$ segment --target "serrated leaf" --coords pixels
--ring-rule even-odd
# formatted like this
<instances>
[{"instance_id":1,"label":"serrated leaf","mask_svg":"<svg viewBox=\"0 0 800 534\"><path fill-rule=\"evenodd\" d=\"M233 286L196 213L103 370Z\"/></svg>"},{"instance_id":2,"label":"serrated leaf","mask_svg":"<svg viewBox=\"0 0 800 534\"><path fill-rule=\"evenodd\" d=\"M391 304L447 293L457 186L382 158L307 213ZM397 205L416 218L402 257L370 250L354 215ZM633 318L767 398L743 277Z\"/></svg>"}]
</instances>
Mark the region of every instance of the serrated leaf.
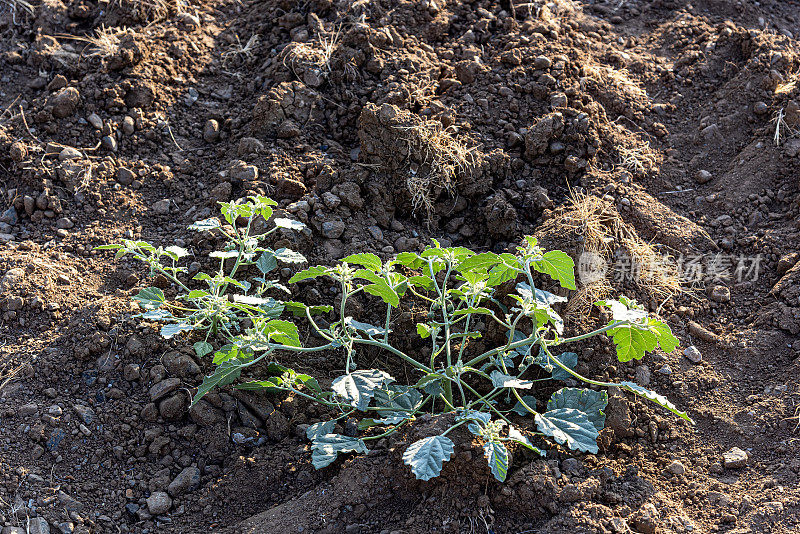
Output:
<instances>
[{"instance_id":1,"label":"serrated leaf","mask_svg":"<svg viewBox=\"0 0 800 534\"><path fill-rule=\"evenodd\" d=\"M547 404L548 411L560 408L569 408L579 410L585 414L599 432L605 427L605 415L604 410L608 401L608 394L604 391L598 391L582 388L563 388L553 393Z\"/></svg>"},{"instance_id":2,"label":"serrated leaf","mask_svg":"<svg viewBox=\"0 0 800 534\"><path fill-rule=\"evenodd\" d=\"M181 332L190 331L194 329L194 325L186 323L173 323L162 326L160 333L162 337L166 339L170 339L176 335L180 334Z\"/></svg>"},{"instance_id":3,"label":"serrated leaf","mask_svg":"<svg viewBox=\"0 0 800 534\"><path fill-rule=\"evenodd\" d=\"M494 387L503 388L528 389L532 389L533 382L528 380L523 380L506 374L498 370L493 370L490 375L490 378Z\"/></svg>"},{"instance_id":4,"label":"serrated leaf","mask_svg":"<svg viewBox=\"0 0 800 534\"><path fill-rule=\"evenodd\" d=\"M567 298L536 288L532 288L527 282L519 282L516 286L517 292L524 298L529 299L543 306L549 306L553 304L567 302Z\"/></svg>"},{"instance_id":5,"label":"serrated leaf","mask_svg":"<svg viewBox=\"0 0 800 534\"><path fill-rule=\"evenodd\" d=\"M484 307L471 307L455 311L452 315L454 318L462 315L473 314L478 314L493 315L492 310Z\"/></svg>"},{"instance_id":6,"label":"serrated leaf","mask_svg":"<svg viewBox=\"0 0 800 534\"><path fill-rule=\"evenodd\" d=\"M341 262L359 265L376 273L378 273L382 271L383 264L380 258L374 254L370 253L358 253L347 256L341 260Z\"/></svg>"},{"instance_id":7,"label":"serrated leaf","mask_svg":"<svg viewBox=\"0 0 800 534\"><path fill-rule=\"evenodd\" d=\"M693 424L695 423L688 415L686 412L679 411L675 405L664 396L641 386L633 382L626 381L619 384L622 387L633 393L649 400L663 407L682 418Z\"/></svg>"},{"instance_id":8,"label":"serrated leaf","mask_svg":"<svg viewBox=\"0 0 800 534\"><path fill-rule=\"evenodd\" d=\"M303 263L308 260L301 254L297 252L287 248L279 248L274 252L277 259L285 263Z\"/></svg>"},{"instance_id":9,"label":"serrated leaf","mask_svg":"<svg viewBox=\"0 0 800 534\"><path fill-rule=\"evenodd\" d=\"M336 434L323 434L317 435L312 444L312 464L316 469L320 469L329 465L334 461L339 453L359 452L364 453L369 452L366 446L362 439Z\"/></svg>"},{"instance_id":10,"label":"serrated leaf","mask_svg":"<svg viewBox=\"0 0 800 534\"><path fill-rule=\"evenodd\" d=\"M305 224L299 221L291 219L285 218L275 218L273 221L276 227L288 229L297 231L301 231L306 228Z\"/></svg>"},{"instance_id":11,"label":"serrated leaf","mask_svg":"<svg viewBox=\"0 0 800 534\"><path fill-rule=\"evenodd\" d=\"M213 374L205 377L199 387L197 392L193 398L192 405L196 404L199 400L213 388L230 384L240 376L242 363L238 360L234 359L225 362L218 366Z\"/></svg>"},{"instance_id":12,"label":"serrated leaf","mask_svg":"<svg viewBox=\"0 0 800 534\"><path fill-rule=\"evenodd\" d=\"M553 410L549 410L543 414L536 414L535 419L538 430L542 433L553 438L558 443L566 446L570 449L594 453L598 453L597 439L599 432L586 414L576 409L559 408Z\"/></svg>"},{"instance_id":13,"label":"serrated leaf","mask_svg":"<svg viewBox=\"0 0 800 534\"><path fill-rule=\"evenodd\" d=\"M392 264L402 265L411 269L417 269L421 267L424 263L418 254L411 252L401 252L392 260Z\"/></svg>"},{"instance_id":14,"label":"serrated leaf","mask_svg":"<svg viewBox=\"0 0 800 534\"><path fill-rule=\"evenodd\" d=\"M659 345L662 350L667 353L673 352L680 344L679 340L673 335L669 326L665 323L659 320L651 319L650 322L650 327L654 332L658 340Z\"/></svg>"},{"instance_id":15,"label":"serrated leaf","mask_svg":"<svg viewBox=\"0 0 800 534\"><path fill-rule=\"evenodd\" d=\"M612 313L612 317L614 321L625 321L636 322L640 321L648 315L646 310L642 307L622 296L620 300L608 299L596 302L596 305L603 306L609 308Z\"/></svg>"},{"instance_id":16,"label":"serrated leaf","mask_svg":"<svg viewBox=\"0 0 800 534\"><path fill-rule=\"evenodd\" d=\"M645 353L656 349L658 342L655 334L647 329L639 328L633 325L624 325L608 331L607 335L611 337L616 346L617 357L620 362L626 362L635 359L639 360L643 358Z\"/></svg>"},{"instance_id":17,"label":"serrated leaf","mask_svg":"<svg viewBox=\"0 0 800 534\"><path fill-rule=\"evenodd\" d=\"M391 384L385 389L376 389L374 395L375 405L381 408L410 413L414 411L421 405L423 398L421 393L416 389L411 387L393 384Z\"/></svg>"},{"instance_id":18,"label":"serrated leaf","mask_svg":"<svg viewBox=\"0 0 800 534\"><path fill-rule=\"evenodd\" d=\"M275 255L272 251L264 251L255 264L258 269L262 274L266 274L277 268L278 264Z\"/></svg>"},{"instance_id":19,"label":"serrated leaf","mask_svg":"<svg viewBox=\"0 0 800 534\"><path fill-rule=\"evenodd\" d=\"M456 422L467 421L479 421L484 425L488 424L491 420L491 414L469 409L471 410L466 410L456 415Z\"/></svg>"},{"instance_id":20,"label":"serrated leaf","mask_svg":"<svg viewBox=\"0 0 800 534\"><path fill-rule=\"evenodd\" d=\"M406 450L403 455L403 460L405 464L410 466L412 471L417 479L426 481L436 477L441 473L443 462L448 461L454 453L454 444L447 436L438 435L421 439L411 444Z\"/></svg>"},{"instance_id":21,"label":"serrated leaf","mask_svg":"<svg viewBox=\"0 0 800 534\"><path fill-rule=\"evenodd\" d=\"M214 251L209 254L209 257L213 258L224 259L230 259L238 257L239 253L240 252L233 250L229 251Z\"/></svg>"},{"instance_id":22,"label":"serrated leaf","mask_svg":"<svg viewBox=\"0 0 800 534\"><path fill-rule=\"evenodd\" d=\"M344 324L356 330L361 331L365 333L369 336L383 335L387 332L384 328L354 320L352 317L346 317L344 320Z\"/></svg>"},{"instance_id":23,"label":"serrated leaf","mask_svg":"<svg viewBox=\"0 0 800 534\"><path fill-rule=\"evenodd\" d=\"M518 401L512 409L514 412L521 416L527 416L532 413L537 413L528 410ZM535 410L537 405L537 401L535 397L531 396L522 396L521 398L530 409Z\"/></svg>"},{"instance_id":24,"label":"serrated leaf","mask_svg":"<svg viewBox=\"0 0 800 534\"><path fill-rule=\"evenodd\" d=\"M163 292L161 289L154 287L150 287L146 288L143 288L137 295L131 298L139 303L140 307L146 310L151 310L159 308L165 301L165 297Z\"/></svg>"},{"instance_id":25,"label":"serrated leaf","mask_svg":"<svg viewBox=\"0 0 800 534\"><path fill-rule=\"evenodd\" d=\"M295 283L303 280L316 278L322 276L329 274L329 269L321 266L313 266L297 273L290 278L289 283Z\"/></svg>"},{"instance_id":26,"label":"serrated leaf","mask_svg":"<svg viewBox=\"0 0 800 534\"><path fill-rule=\"evenodd\" d=\"M330 421L318 422L313 424L308 427L306 431L306 435L309 440L313 442L319 436L333 433L333 430L336 424L336 420L328 420Z\"/></svg>"},{"instance_id":27,"label":"serrated leaf","mask_svg":"<svg viewBox=\"0 0 800 534\"><path fill-rule=\"evenodd\" d=\"M209 354L213 351L213 347L210 343L203 341L199 341L195 343L194 342L193 347L195 352L198 357L201 358Z\"/></svg>"},{"instance_id":28,"label":"serrated leaf","mask_svg":"<svg viewBox=\"0 0 800 534\"><path fill-rule=\"evenodd\" d=\"M483 450L492 474L499 482L504 482L506 478L509 464L509 454L507 448L500 442L491 441L484 444Z\"/></svg>"},{"instance_id":29,"label":"serrated leaf","mask_svg":"<svg viewBox=\"0 0 800 534\"><path fill-rule=\"evenodd\" d=\"M388 373L375 369L370 370L358 370L348 374L336 378L333 382L331 388L335 393L344 399L352 406L359 410L364 411L373 397L376 390L382 387L385 382L394 380Z\"/></svg>"},{"instance_id":30,"label":"serrated leaf","mask_svg":"<svg viewBox=\"0 0 800 534\"><path fill-rule=\"evenodd\" d=\"M532 261L531 265L536 271L548 275L555 280L559 282L561 286L571 290L576 290L574 270L574 262L571 257L564 252L559 250L553 250L543 254L541 259Z\"/></svg>"}]
</instances>

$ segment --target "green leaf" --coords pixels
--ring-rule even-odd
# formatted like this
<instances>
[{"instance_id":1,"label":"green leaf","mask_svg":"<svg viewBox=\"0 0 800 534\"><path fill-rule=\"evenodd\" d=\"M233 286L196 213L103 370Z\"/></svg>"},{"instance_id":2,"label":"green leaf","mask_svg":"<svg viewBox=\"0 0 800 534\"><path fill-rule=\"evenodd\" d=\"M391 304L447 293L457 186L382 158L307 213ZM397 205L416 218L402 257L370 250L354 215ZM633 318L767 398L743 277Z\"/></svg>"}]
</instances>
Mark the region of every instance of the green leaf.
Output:
<instances>
[{"instance_id":1,"label":"green leaf","mask_svg":"<svg viewBox=\"0 0 800 534\"><path fill-rule=\"evenodd\" d=\"M188 300L191 300L203 298L210 296L210 292L203 290L192 290L188 293L187 293L185 298Z\"/></svg>"},{"instance_id":2,"label":"green leaf","mask_svg":"<svg viewBox=\"0 0 800 534\"><path fill-rule=\"evenodd\" d=\"M361 322L355 320L351 317L346 317L344 320L344 324L358 331L361 331L365 333L369 336L383 335L387 332L384 328Z\"/></svg>"},{"instance_id":3,"label":"green leaf","mask_svg":"<svg viewBox=\"0 0 800 534\"><path fill-rule=\"evenodd\" d=\"M559 282L561 286L571 290L576 290L574 270L574 261L565 252L558 250L553 250L543 254L541 259L533 261L531 265L538 272L546 274L555 280Z\"/></svg>"},{"instance_id":4,"label":"green leaf","mask_svg":"<svg viewBox=\"0 0 800 534\"><path fill-rule=\"evenodd\" d=\"M418 269L425 263L418 254L411 252L401 252L392 260L392 264L402 265L411 269Z\"/></svg>"},{"instance_id":5,"label":"green leaf","mask_svg":"<svg viewBox=\"0 0 800 534\"><path fill-rule=\"evenodd\" d=\"M466 273L472 271L479 271L486 272L493 267L502 261L501 257L494 253L487 252L476 254L465 259L456 265L456 269L462 273Z\"/></svg>"},{"instance_id":6,"label":"green leaf","mask_svg":"<svg viewBox=\"0 0 800 534\"><path fill-rule=\"evenodd\" d=\"M347 256L341 260L341 262L359 265L376 273L378 273L382 271L383 264L380 258L374 254L370 253L358 253Z\"/></svg>"},{"instance_id":7,"label":"green leaf","mask_svg":"<svg viewBox=\"0 0 800 534\"><path fill-rule=\"evenodd\" d=\"M124 248L123 245L117 244L107 244L105 245L96 246L95 245L94 250L116 250L122 248Z\"/></svg>"},{"instance_id":8,"label":"green leaf","mask_svg":"<svg viewBox=\"0 0 800 534\"><path fill-rule=\"evenodd\" d=\"M651 390L645 388L633 382L626 382L619 383L619 386L631 392L655 403L659 405L680 417L693 424L695 423L688 415L686 412L679 411L677 407L665 397Z\"/></svg>"},{"instance_id":9,"label":"green leaf","mask_svg":"<svg viewBox=\"0 0 800 534\"><path fill-rule=\"evenodd\" d=\"M352 406L359 410L364 411L369 404L375 393L375 390L380 388L388 381L393 381L393 378L387 373L381 370L374 369L370 370L358 370L348 374L336 378L333 382L331 388L335 393L344 399Z\"/></svg>"},{"instance_id":10,"label":"green leaf","mask_svg":"<svg viewBox=\"0 0 800 534\"><path fill-rule=\"evenodd\" d=\"M302 280L318 278L318 277L328 275L330 271L329 269L322 266L313 266L306 269L295 274L289 281L289 283L295 283Z\"/></svg>"},{"instance_id":11,"label":"green leaf","mask_svg":"<svg viewBox=\"0 0 800 534\"><path fill-rule=\"evenodd\" d=\"M193 344L194 350L197 356L201 358L209 354L213 351L213 346L209 343L204 341L200 341Z\"/></svg>"},{"instance_id":12,"label":"green leaf","mask_svg":"<svg viewBox=\"0 0 800 534\"><path fill-rule=\"evenodd\" d=\"M433 329L429 325L422 323L417 323L416 328L418 334L423 340L431 336Z\"/></svg>"},{"instance_id":13,"label":"green leaf","mask_svg":"<svg viewBox=\"0 0 800 534\"><path fill-rule=\"evenodd\" d=\"M364 453L368 452L366 445L362 439L336 434L322 434L316 436L312 444L312 464L316 469L320 469L329 465L334 461L339 453L359 452Z\"/></svg>"},{"instance_id":14,"label":"green leaf","mask_svg":"<svg viewBox=\"0 0 800 534\"><path fill-rule=\"evenodd\" d=\"M624 325L608 331L606 334L612 338L616 346L618 361L625 362L635 359L643 359L645 352L654 351L658 344L657 336L650 330L639 328L633 325Z\"/></svg>"},{"instance_id":15,"label":"green leaf","mask_svg":"<svg viewBox=\"0 0 800 534\"><path fill-rule=\"evenodd\" d=\"M150 310L140 315L144 319L156 321L161 320L171 320L175 319L171 312L169 310L160 309Z\"/></svg>"},{"instance_id":16,"label":"green leaf","mask_svg":"<svg viewBox=\"0 0 800 534\"><path fill-rule=\"evenodd\" d=\"M288 229L297 231L301 231L306 228L305 224L299 221L286 218L275 218L273 221L276 227Z\"/></svg>"},{"instance_id":17,"label":"green leaf","mask_svg":"<svg viewBox=\"0 0 800 534\"><path fill-rule=\"evenodd\" d=\"M673 335L669 326L665 323L659 320L654 319L650 319L650 327L658 339L659 346L664 352L669 353L673 352L680 344L679 340Z\"/></svg>"},{"instance_id":18,"label":"green leaf","mask_svg":"<svg viewBox=\"0 0 800 534\"><path fill-rule=\"evenodd\" d=\"M491 441L484 444L484 455L487 459L492 474L499 482L504 482L506 478L509 464L509 454L507 448L501 442Z\"/></svg>"},{"instance_id":19,"label":"green leaf","mask_svg":"<svg viewBox=\"0 0 800 534\"><path fill-rule=\"evenodd\" d=\"M283 303L285 308L292 312L295 317L305 317L305 310L307 309L310 315L318 315L328 313L334 308L329 305L324 305L308 306L300 302L290 301Z\"/></svg>"},{"instance_id":20,"label":"green leaf","mask_svg":"<svg viewBox=\"0 0 800 534\"><path fill-rule=\"evenodd\" d=\"M266 274L277 268L278 264L274 252L268 250L263 253L256 262L255 264L258 269L261 273Z\"/></svg>"},{"instance_id":21,"label":"green leaf","mask_svg":"<svg viewBox=\"0 0 800 534\"><path fill-rule=\"evenodd\" d=\"M598 447L596 442L599 432L592 422L584 412L575 409L563 408L549 410L543 414L536 414L535 419L538 430L542 433L553 438L557 443L565 445L571 449L585 452L598 453Z\"/></svg>"},{"instance_id":22,"label":"green leaf","mask_svg":"<svg viewBox=\"0 0 800 534\"><path fill-rule=\"evenodd\" d=\"M411 387L394 384L390 384L384 389L377 389L374 394L375 404L378 407L395 411L406 412L406 417L421 405L423 398L421 393L416 389Z\"/></svg>"},{"instance_id":23,"label":"green leaf","mask_svg":"<svg viewBox=\"0 0 800 534\"><path fill-rule=\"evenodd\" d=\"M438 476L441 472L442 468L444 462L449 460L454 453L454 443L447 437L442 435L438 435L424 438L413 443L407 448L402 457L405 464L410 466L412 471L417 479L425 481Z\"/></svg>"},{"instance_id":24,"label":"green leaf","mask_svg":"<svg viewBox=\"0 0 800 534\"><path fill-rule=\"evenodd\" d=\"M285 391L287 388L284 381L281 377L272 377L268 379L260 381L251 381L235 385L233 389L237 389L251 391L261 391L274 392Z\"/></svg>"},{"instance_id":25,"label":"green leaf","mask_svg":"<svg viewBox=\"0 0 800 534\"><path fill-rule=\"evenodd\" d=\"M565 381L574 377L559 366L541 349L538 355L533 361L545 370L552 373L551 378L555 380ZM577 365L578 359L578 354L571 352L566 352L554 357L560 362L569 368L574 370Z\"/></svg>"},{"instance_id":26,"label":"green leaf","mask_svg":"<svg viewBox=\"0 0 800 534\"><path fill-rule=\"evenodd\" d=\"M275 255L277 259L285 263L303 263L308 260L301 254L290 249L286 248L280 248L275 251Z\"/></svg>"},{"instance_id":27,"label":"green leaf","mask_svg":"<svg viewBox=\"0 0 800 534\"><path fill-rule=\"evenodd\" d=\"M533 382L528 380L522 380L512 376L505 374L498 370L495 370L490 373L490 378L494 387L503 388L528 389L532 389Z\"/></svg>"},{"instance_id":28,"label":"green leaf","mask_svg":"<svg viewBox=\"0 0 800 534\"><path fill-rule=\"evenodd\" d=\"M637 322L643 320L647 315L647 311L640 305L633 301L628 299L623 296L620 300L608 299L599 301L594 304L605 307L610 309L612 313L612 317L614 321L624 321Z\"/></svg>"},{"instance_id":29,"label":"green leaf","mask_svg":"<svg viewBox=\"0 0 800 534\"><path fill-rule=\"evenodd\" d=\"M187 323L179 322L181 323L173 323L164 325L161 329L160 333L165 339L169 339L185 331L189 331L194 330L195 326Z\"/></svg>"},{"instance_id":30,"label":"green leaf","mask_svg":"<svg viewBox=\"0 0 800 534\"><path fill-rule=\"evenodd\" d=\"M235 250L228 251L214 251L209 254L209 257L213 258L224 259L230 259L238 257L239 252Z\"/></svg>"},{"instance_id":31,"label":"green leaf","mask_svg":"<svg viewBox=\"0 0 800 534\"><path fill-rule=\"evenodd\" d=\"M295 324L289 321L274 319L266 323L267 333L270 340L285 345L295 347L301 347L298 330Z\"/></svg>"},{"instance_id":32,"label":"green leaf","mask_svg":"<svg viewBox=\"0 0 800 534\"><path fill-rule=\"evenodd\" d=\"M428 276L424 275L415 275L408 278L409 283L415 287L419 287L428 290L434 290L434 283L432 279Z\"/></svg>"},{"instance_id":33,"label":"green leaf","mask_svg":"<svg viewBox=\"0 0 800 534\"><path fill-rule=\"evenodd\" d=\"M154 287L149 287L141 290L137 295L131 298L139 303L140 307L146 310L158 309L165 301L165 297L163 292L161 289Z\"/></svg>"},{"instance_id":34,"label":"green leaf","mask_svg":"<svg viewBox=\"0 0 800 534\"><path fill-rule=\"evenodd\" d=\"M195 222L188 227L188 229L198 231L208 231L216 229L221 227L221 223L218 219L214 217Z\"/></svg>"},{"instance_id":35,"label":"green leaf","mask_svg":"<svg viewBox=\"0 0 800 534\"><path fill-rule=\"evenodd\" d=\"M532 413L537 413L528 410L518 401L512 409L514 412L521 416L526 416ZM528 407L534 410L537 405L537 401L535 397L531 396L522 396L522 399Z\"/></svg>"},{"instance_id":36,"label":"green leaf","mask_svg":"<svg viewBox=\"0 0 800 534\"><path fill-rule=\"evenodd\" d=\"M334 428L336 424L336 420L328 420L330 421L318 422L313 424L308 427L306 433L307 439L313 442L317 437L328 434L332 434Z\"/></svg>"},{"instance_id":37,"label":"green leaf","mask_svg":"<svg viewBox=\"0 0 800 534\"><path fill-rule=\"evenodd\" d=\"M529 438L523 434L515 427L510 425L508 435L508 439L518 443L535 452L541 455L541 456L545 456L545 452L533 445Z\"/></svg>"},{"instance_id":38,"label":"green leaf","mask_svg":"<svg viewBox=\"0 0 800 534\"><path fill-rule=\"evenodd\" d=\"M238 359L233 359L218 366L213 374L205 377L197 392L193 398L192 405L196 404L199 400L213 388L230 384L240 376L242 363Z\"/></svg>"},{"instance_id":39,"label":"green leaf","mask_svg":"<svg viewBox=\"0 0 800 534\"><path fill-rule=\"evenodd\" d=\"M560 408L569 408L578 410L586 414L597 430L600 431L605 427L605 415L604 410L608 401L608 394L604 391L598 391L582 388L563 388L553 393L547 404L547 409L552 410Z\"/></svg>"}]
</instances>

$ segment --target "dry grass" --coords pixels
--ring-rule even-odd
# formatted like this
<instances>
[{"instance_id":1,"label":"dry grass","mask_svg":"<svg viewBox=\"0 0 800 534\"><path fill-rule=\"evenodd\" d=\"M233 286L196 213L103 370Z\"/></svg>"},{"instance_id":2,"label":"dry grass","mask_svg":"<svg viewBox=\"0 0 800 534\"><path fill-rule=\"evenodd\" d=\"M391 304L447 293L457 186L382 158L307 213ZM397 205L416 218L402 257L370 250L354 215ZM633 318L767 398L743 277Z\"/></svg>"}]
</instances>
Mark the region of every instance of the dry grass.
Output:
<instances>
[{"instance_id":1,"label":"dry grass","mask_svg":"<svg viewBox=\"0 0 800 534\"><path fill-rule=\"evenodd\" d=\"M567 310L567 317L578 317L588 314L593 302L609 295L612 291L610 279L626 277L634 282L656 300L663 302L682 291L682 279L676 263L671 257L661 255L648 243L642 240L635 231L625 223L611 202L593 196L575 195L567 208L545 223L540 232L544 235L563 235L565 231L573 233L582 244L581 254L590 254L600 275L583 280L577 294L571 300Z\"/></svg>"},{"instance_id":2,"label":"dry grass","mask_svg":"<svg viewBox=\"0 0 800 534\"><path fill-rule=\"evenodd\" d=\"M331 32L319 31L315 40L304 42L292 42L282 50L282 61L284 66L292 71L298 79L302 79L296 71L311 68L315 68L327 74L332 73L331 59L338 47L341 39L343 24L339 23Z\"/></svg>"},{"instance_id":3,"label":"dry grass","mask_svg":"<svg viewBox=\"0 0 800 534\"><path fill-rule=\"evenodd\" d=\"M774 145L779 146L787 139L800 137L800 130L793 128L786 123L785 118L785 109L781 108L778 112L774 120L775 126L773 137Z\"/></svg>"},{"instance_id":4,"label":"dry grass","mask_svg":"<svg viewBox=\"0 0 800 534\"><path fill-rule=\"evenodd\" d=\"M25 0L0 0L0 6L7 6L11 13L13 25L19 25L18 16L31 17L35 14L35 10L32 4L31 4Z\"/></svg>"},{"instance_id":5,"label":"dry grass","mask_svg":"<svg viewBox=\"0 0 800 534\"><path fill-rule=\"evenodd\" d=\"M227 65L230 62L239 59L243 62L251 60L255 57L255 50L260 43L261 39L260 35L253 33L246 43L242 44L237 34L235 37L236 43L232 45L230 49L222 53L223 64Z\"/></svg>"},{"instance_id":6,"label":"dry grass","mask_svg":"<svg viewBox=\"0 0 800 534\"><path fill-rule=\"evenodd\" d=\"M100 28L96 29L93 36L83 37L77 37L69 35L59 35L58 37L64 39L69 39L81 42L86 43L84 50L81 55L86 58L97 58L101 60L105 60L115 55L118 51L122 35L129 31L125 28L108 28L103 25Z\"/></svg>"},{"instance_id":7,"label":"dry grass","mask_svg":"<svg viewBox=\"0 0 800 534\"><path fill-rule=\"evenodd\" d=\"M409 152L417 162L409 169L406 184L412 200L413 210L415 214L421 211L425 212L428 223L432 222L433 203L439 192L443 191L454 192L457 177L471 174L477 166L477 159L474 149L469 149L451 136L449 132L437 121L426 121L414 126L396 126L401 138L407 142Z\"/></svg>"},{"instance_id":8,"label":"dry grass","mask_svg":"<svg viewBox=\"0 0 800 534\"><path fill-rule=\"evenodd\" d=\"M656 168L658 163L658 159L654 151L652 150L648 141L639 142L636 138L631 146L623 146L621 145L616 147L620 157L619 165L633 173L645 174Z\"/></svg>"},{"instance_id":9,"label":"dry grass","mask_svg":"<svg viewBox=\"0 0 800 534\"><path fill-rule=\"evenodd\" d=\"M108 7L109 10L117 8L137 19L144 22L156 22L164 19L172 13L178 14L185 11L186 6L184 0L178 0L173 3L167 0L111 0Z\"/></svg>"},{"instance_id":10,"label":"dry grass","mask_svg":"<svg viewBox=\"0 0 800 534\"><path fill-rule=\"evenodd\" d=\"M615 89L622 94L632 100L638 102L643 102L647 100L648 96L644 88L636 82L630 78L626 71L622 70L617 70L610 67L593 64L583 66L583 76L580 80L581 89L585 90L589 80L593 81L605 89Z\"/></svg>"}]
</instances>

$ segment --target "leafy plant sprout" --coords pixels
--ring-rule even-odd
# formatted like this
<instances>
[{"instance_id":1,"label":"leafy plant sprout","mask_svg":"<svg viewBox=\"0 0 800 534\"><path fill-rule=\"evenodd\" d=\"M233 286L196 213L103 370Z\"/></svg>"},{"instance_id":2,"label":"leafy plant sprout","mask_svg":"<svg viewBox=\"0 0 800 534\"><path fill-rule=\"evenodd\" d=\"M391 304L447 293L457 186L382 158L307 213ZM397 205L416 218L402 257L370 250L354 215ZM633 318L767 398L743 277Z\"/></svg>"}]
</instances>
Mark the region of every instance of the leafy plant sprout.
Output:
<instances>
[{"instance_id":1,"label":"leafy plant sprout","mask_svg":"<svg viewBox=\"0 0 800 534\"><path fill-rule=\"evenodd\" d=\"M568 299L536 287L536 276L544 275L568 290L576 290L573 260L561 250L544 251L530 236L512 253L475 253L463 247L441 247L436 241L421 253L403 252L387 262L370 253L352 254L332 266L312 266L294 274L289 283L326 277L340 285L341 299L336 308L275 299L267 294L290 289L266 277L281 263L305 262L301 254L285 249L271 250L260 242L278 228L302 232L304 224L277 217L265 235L252 234L254 219L271 220L273 201L264 197L250 197L243 203L221 203L227 226L212 218L192 224L192 230L220 233L228 240L224 249L209 254L220 261L216 274L198 273L193 279L205 284L204 289L192 289L178 277L187 272L178 262L189 253L180 247L157 248L141 240L100 247L147 262L152 273L166 276L178 287L177 303L168 302L160 288L144 288L134 298L144 310L141 319L163 321L162 335L167 338L191 331L204 337L193 345L199 357L213 353L216 370L204 379L191 402L196 403L213 388L233 384L245 369L263 361L267 363L265 379L237 383L233 388L289 393L320 403L336 414L329 420L316 423L307 428L315 468L331 465L339 454L368 452L368 443L393 434L423 413L452 415L450 426L440 433L409 444L402 457L417 478L425 481L437 476L456 448L448 434L462 425L481 440L489 468L496 479L504 482L510 463L509 443L517 444L543 455L547 440L576 451L598 453L597 438L605 423L606 392L588 388L564 387L553 393L543 411L537 410L536 396L528 394L542 381L574 379L597 388L617 387L654 402L690 422L690 418L662 396L631 382L596 381L575 371L579 355L561 351L562 347L602 334L612 338L620 362L638 359L659 347L669 353L679 345L668 326L625 297L595 303L609 310L612 318L603 328L565 338L563 321L554 308ZM335 350L344 353L344 372L325 389L313 376L294 371L279 362L281 352L304 353ZM422 358L407 353L393 345L393 314L403 302L424 303L427 312L415 331L428 344ZM373 347L411 367L415 375L411 383L401 384L385 369L360 367L358 355L363 347ZM378 326L348 315L348 301L360 293L379 299L387 308ZM285 311L302 318L323 343L316 346L302 346L295 323L279 318ZM334 433L338 420L358 418L361 437ZM505 334L500 342L485 336L489 320ZM252 282L245 280L243 267L253 265L259 272ZM314 316L333 313L335 320L325 327ZM484 337L481 351L469 341ZM514 285L514 292L506 295L499 289ZM220 340L224 342L215 352L211 343Z\"/></svg>"}]
</instances>

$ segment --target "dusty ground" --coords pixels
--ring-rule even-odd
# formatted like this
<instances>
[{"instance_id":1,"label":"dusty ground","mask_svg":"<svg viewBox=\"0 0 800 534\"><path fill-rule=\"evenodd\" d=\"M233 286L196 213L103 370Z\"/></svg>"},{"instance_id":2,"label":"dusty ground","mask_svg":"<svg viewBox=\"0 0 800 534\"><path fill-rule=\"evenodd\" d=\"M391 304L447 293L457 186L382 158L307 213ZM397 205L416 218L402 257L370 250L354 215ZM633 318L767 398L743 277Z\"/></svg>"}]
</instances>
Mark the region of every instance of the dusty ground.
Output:
<instances>
[{"instance_id":1,"label":"dusty ground","mask_svg":"<svg viewBox=\"0 0 800 534\"><path fill-rule=\"evenodd\" d=\"M0 0L0 520L6 532L146 532L496 532L787 533L800 531L800 341L800 195L800 1L618 0L540 2L347 0L213 2ZM202 410L187 411L188 394L210 367L181 342L167 342L135 319L129 295L148 282L145 269L91 249L133 235L166 245L181 241L199 255L211 246L185 230L190 222L213 213L217 201L239 198L250 192L271 194L291 216L306 221L313 231L294 244L314 261L329 262L357 250L389 255L423 247L430 236L478 250L505 250L529 232L578 257L592 239L586 220L617 228L602 242L612 291L631 293L667 319L683 344L673 355L653 354L635 365L618 364L605 343L583 347L584 372L599 377L631 377L663 392L692 415L695 428L624 396L612 395L601 455L578 457L555 450L543 461L517 454L506 485L496 484L468 451L448 464L440 480L415 482L397 461L410 435L382 443L372 454L314 472L302 428L322 414L294 399L209 394ZM669 283L630 273L631 242L673 258L685 279L682 292L670 294ZM335 373L342 363L322 357L294 363L324 378ZM572 331L581 331L597 319L578 306L570 315ZM722 455L735 446L747 452L746 466L726 464ZM262 439L254 448L232 442L236 429ZM305 298L333 298L322 285L309 289ZM703 354L698 364L682 355L691 344ZM168 488L172 503L146 499ZM437 421L420 421L414 433Z\"/></svg>"}]
</instances>

